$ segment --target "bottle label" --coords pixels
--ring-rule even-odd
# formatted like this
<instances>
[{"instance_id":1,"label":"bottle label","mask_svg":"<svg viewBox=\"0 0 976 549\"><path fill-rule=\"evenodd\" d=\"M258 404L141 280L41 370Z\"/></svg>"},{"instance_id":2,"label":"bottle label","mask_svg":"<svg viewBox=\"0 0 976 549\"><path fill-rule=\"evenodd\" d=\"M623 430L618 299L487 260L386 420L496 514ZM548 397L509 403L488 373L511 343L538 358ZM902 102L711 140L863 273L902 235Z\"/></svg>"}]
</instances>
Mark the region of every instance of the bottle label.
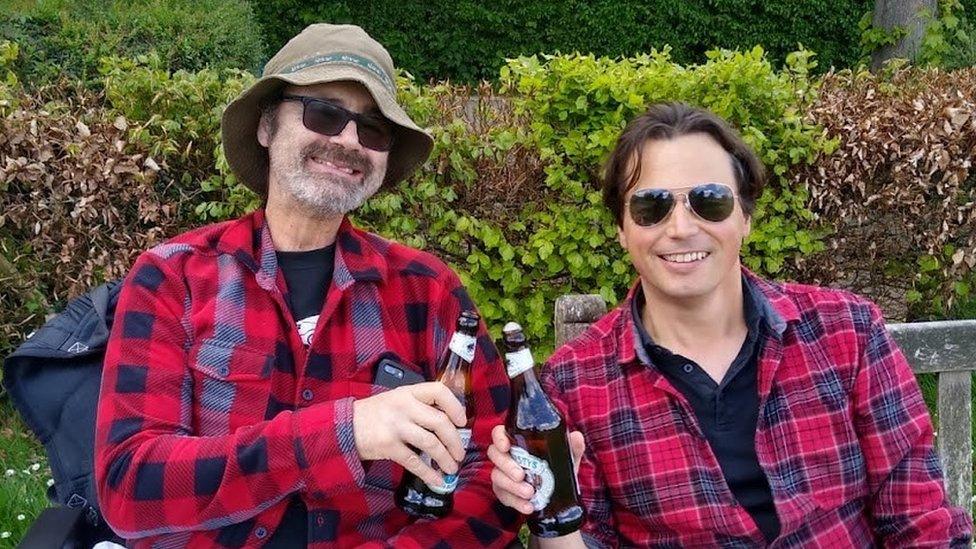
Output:
<instances>
[{"instance_id":1,"label":"bottle label","mask_svg":"<svg viewBox=\"0 0 976 549\"><path fill-rule=\"evenodd\" d=\"M522 467L526 474L526 481L534 487L535 492L531 500L535 511L540 511L546 507L550 500L554 490L555 482L553 473L547 462L534 456L521 447L513 446L510 452L514 460Z\"/></svg>"},{"instance_id":2,"label":"bottle label","mask_svg":"<svg viewBox=\"0 0 976 549\"><path fill-rule=\"evenodd\" d=\"M505 358L508 376L513 378L530 369L534 366L534 359L529 348L524 348L518 351L506 353Z\"/></svg>"},{"instance_id":3,"label":"bottle label","mask_svg":"<svg viewBox=\"0 0 976 549\"><path fill-rule=\"evenodd\" d=\"M444 474L444 485L440 486L429 486L432 491L441 495L450 493L457 489L459 474ZM471 436L471 429L463 428L458 430L460 436L462 447L466 450L470 444ZM425 452L422 456L426 463L430 464L431 460Z\"/></svg>"},{"instance_id":4,"label":"bottle label","mask_svg":"<svg viewBox=\"0 0 976 549\"><path fill-rule=\"evenodd\" d=\"M455 332L450 340L449 349L469 363L473 362L475 354L476 339L469 335L459 332Z\"/></svg>"}]
</instances>

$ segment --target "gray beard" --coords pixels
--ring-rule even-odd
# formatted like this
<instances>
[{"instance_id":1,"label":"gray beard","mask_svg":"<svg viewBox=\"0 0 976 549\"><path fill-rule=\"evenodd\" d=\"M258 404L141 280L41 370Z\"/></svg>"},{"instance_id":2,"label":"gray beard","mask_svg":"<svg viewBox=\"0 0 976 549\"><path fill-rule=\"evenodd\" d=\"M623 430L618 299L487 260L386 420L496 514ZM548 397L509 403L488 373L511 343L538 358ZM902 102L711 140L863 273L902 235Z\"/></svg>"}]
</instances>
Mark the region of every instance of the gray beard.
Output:
<instances>
[{"instance_id":1,"label":"gray beard","mask_svg":"<svg viewBox=\"0 0 976 549\"><path fill-rule=\"evenodd\" d=\"M364 179L361 184L351 184L338 178L334 178L321 174L314 174L301 169L285 175L281 182L283 191L292 198L296 206L302 209L304 213L317 218L328 218L346 214L359 207L381 187L383 178L374 172Z\"/></svg>"},{"instance_id":2,"label":"gray beard","mask_svg":"<svg viewBox=\"0 0 976 549\"><path fill-rule=\"evenodd\" d=\"M359 207L382 186L385 170L377 170L361 155L344 151L338 148L325 148L308 145L297 155L283 158L276 162L272 158L271 171L280 175L279 182L283 194L290 196L294 205L307 215L314 218L331 218L345 214ZM332 156L337 156L363 173L363 180L359 183L351 182L339 176L313 172L306 167L314 152L327 159Z\"/></svg>"}]
</instances>

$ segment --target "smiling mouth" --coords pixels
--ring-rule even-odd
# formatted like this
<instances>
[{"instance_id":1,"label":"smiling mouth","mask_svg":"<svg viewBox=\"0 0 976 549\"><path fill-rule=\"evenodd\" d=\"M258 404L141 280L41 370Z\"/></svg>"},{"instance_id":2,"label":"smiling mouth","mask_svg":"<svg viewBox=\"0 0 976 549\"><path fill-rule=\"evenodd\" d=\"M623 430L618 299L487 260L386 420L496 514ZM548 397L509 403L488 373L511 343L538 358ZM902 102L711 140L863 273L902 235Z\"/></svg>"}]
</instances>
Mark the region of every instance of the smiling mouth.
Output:
<instances>
[{"instance_id":1,"label":"smiling mouth","mask_svg":"<svg viewBox=\"0 0 976 549\"><path fill-rule=\"evenodd\" d=\"M658 256L663 260L670 263L690 263L702 260L709 256L711 252L698 251L696 252L670 254L663 254Z\"/></svg>"},{"instance_id":2,"label":"smiling mouth","mask_svg":"<svg viewBox=\"0 0 976 549\"><path fill-rule=\"evenodd\" d=\"M352 168L344 164L330 161L311 155L310 160L316 164L327 168L331 170L351 176L358 176L362 174L360 170Z\"/></svg>"}]
</instances>

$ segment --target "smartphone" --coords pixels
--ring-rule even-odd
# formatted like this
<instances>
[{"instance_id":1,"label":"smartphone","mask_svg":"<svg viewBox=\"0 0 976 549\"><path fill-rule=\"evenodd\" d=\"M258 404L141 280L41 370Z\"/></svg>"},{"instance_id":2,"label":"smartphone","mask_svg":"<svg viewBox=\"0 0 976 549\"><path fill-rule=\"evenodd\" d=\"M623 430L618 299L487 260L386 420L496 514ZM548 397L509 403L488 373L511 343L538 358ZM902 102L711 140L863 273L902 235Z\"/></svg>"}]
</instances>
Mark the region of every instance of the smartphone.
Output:
<instances>
[{"instance_id":1,"label":"smartphone","mask_svg":"<svg viewBox=\"0 0 976 549\"><path fill-rule=\"evenodd\" d=\"M388 357L383 357L377 363L374 384L392 389L402 386L428 381L419 373L407 368L392 358Z\"/></svg>"}]
</instances>

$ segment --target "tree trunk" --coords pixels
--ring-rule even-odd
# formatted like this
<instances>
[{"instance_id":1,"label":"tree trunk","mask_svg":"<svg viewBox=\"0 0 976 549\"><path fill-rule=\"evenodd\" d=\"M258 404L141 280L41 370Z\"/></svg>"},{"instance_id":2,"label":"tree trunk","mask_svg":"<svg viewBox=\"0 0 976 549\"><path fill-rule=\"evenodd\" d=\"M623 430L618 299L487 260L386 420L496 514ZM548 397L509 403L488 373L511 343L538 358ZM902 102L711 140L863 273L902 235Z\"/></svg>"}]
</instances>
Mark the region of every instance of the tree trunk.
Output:
<instances>
[{"instance_id":1,"label":"tree trunk","mask_svg":"<svg viewBox=\"0 0 976 549\"><path fill-rule=\"evenodd\" d=\"M898 40L895 44L884 46L872 53L872 69L879 69L884 61L894 58L904 58L913 59L918 52L924 36L927 20L921 16L925 10L933 17L938 16L938 0L875 0L875 5L872 22L875 27L890 30L900 27L907 30L907 35Z\"/></svg>"}]
</instances>

